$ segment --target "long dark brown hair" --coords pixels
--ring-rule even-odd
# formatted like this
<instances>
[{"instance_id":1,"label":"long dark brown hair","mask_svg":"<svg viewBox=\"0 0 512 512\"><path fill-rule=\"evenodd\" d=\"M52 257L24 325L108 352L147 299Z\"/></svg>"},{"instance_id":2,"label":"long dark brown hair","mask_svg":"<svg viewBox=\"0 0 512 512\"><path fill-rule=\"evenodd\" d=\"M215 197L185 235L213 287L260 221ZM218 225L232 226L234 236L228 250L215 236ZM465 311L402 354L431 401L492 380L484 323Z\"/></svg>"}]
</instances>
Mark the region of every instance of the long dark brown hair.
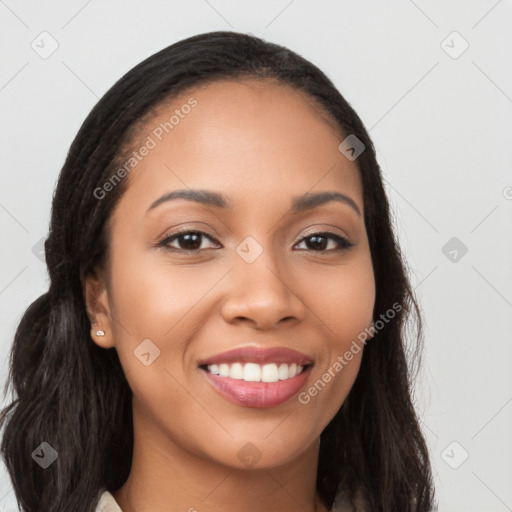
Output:
<instances>
[{"instance_id":1,"label":"long dark brown hair","mask_svg":"<svg viewBox=\"0 0 512 512\"><path fill-rule=\"evenodd\" d=\"M374 319L398 302L403 308L378 332L365 348L358 376L345 402L322 433L317 478L317 492L329 508L339 488L351 501L358 492L366 499L370 511L395 512L427 512L433 508L433 488L428 452L412 401L412 387L422 339L421 317L392 225L392 220L374 147L360 118L322 71L289 49L246 34L224 31L196 35L165 48L134 67L103 96L85 120L71 146L58 180L52 204L52 214L45 251L50 281L49 290L34 301L25 312L16 330L10 357L10 369L5 391L13 387L13 399L0 413L1 450L19 504L24 512L92 512L103 490L116 491L129 476L133 449L132 395L115 349L101 349L90 339L90 325L83 294L83 278L106 261L109 242L107 223L128 182L124 179L100 201L93 192L111 178L133 134L158 106L194 85L232 78L258 78L276 80L310 96L334 120L345 135L354 134L366 147L357 160L363 184L365 225L369 242L376 285ZM59 453L54 463L45 470L33 461L32 452L45 440ZM412 351L406 350L406 325L410 317L417 328Z\"/></svg>"}]
</instances>

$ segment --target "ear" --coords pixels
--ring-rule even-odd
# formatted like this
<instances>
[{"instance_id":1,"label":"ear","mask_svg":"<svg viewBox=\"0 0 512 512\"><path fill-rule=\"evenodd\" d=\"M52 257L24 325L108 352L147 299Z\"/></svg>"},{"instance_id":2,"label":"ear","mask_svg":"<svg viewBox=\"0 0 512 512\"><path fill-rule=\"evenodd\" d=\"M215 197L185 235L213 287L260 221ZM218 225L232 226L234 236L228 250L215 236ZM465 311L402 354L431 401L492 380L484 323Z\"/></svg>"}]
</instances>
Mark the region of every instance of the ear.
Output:
<instances>
[{"instance_id":1,"label":"ear","mask_svg":"<svg viewBox=\"0 0 512 512\"><path fill-rule=\"evenodd\" d=\"M113 336L112 325L108 292L106 281L102 272L99 271L86 277L83 284L84 295L88 317L91 323L91 338L97 345L103 348L111 348L115 345ZM104 335L98 335L96 331L103 331Z\"/></svg>"}]
</instances>

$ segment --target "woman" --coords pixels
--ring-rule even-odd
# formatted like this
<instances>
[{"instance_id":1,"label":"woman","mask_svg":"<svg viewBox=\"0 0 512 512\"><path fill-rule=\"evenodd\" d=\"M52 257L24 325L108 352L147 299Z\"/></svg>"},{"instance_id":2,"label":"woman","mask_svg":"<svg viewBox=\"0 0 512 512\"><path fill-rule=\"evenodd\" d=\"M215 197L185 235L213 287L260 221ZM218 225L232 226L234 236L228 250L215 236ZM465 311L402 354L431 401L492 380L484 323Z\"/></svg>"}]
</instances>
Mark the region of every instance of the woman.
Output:
<instances>
[{"instance_id":1,"label":"woman","mask_svg":"<svg viewBox=\"0 0 512 512\"><path fill-rule=\"evenodd\" d=\"M389 208L372 142L357 114L318 68L290 50L252 36L231 32L214 32L189 38L166 48L133 68L104 95L85 121L71 147L55 191L49 237L44 243L51 287L26 310L15 335L9 375L17 398L1 412L0 423L4 428L1 450L23 511L247 511L430 511L434 504L428 453L411 400L411 374L404 352L404 328L409 314L415 314L421 340L421 319L391 225Z\"/></svg>"}]
</instances>

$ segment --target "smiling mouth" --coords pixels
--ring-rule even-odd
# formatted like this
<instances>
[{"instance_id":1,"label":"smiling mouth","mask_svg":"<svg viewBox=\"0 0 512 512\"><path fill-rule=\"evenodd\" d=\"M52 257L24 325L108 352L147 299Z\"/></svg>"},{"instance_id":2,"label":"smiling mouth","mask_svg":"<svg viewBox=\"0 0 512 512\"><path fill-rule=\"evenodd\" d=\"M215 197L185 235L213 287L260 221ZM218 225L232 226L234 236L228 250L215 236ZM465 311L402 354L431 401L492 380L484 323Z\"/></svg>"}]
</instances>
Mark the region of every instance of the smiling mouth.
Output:
<instances>
[{"instance_id":1,"label":"smiling mouth","mask_svg":"<svg viewBox=\"0 0 512 512\"><path fill-rule=\"evenodd\" d=\"M253 346L244 346L221 353L198 361L198 368L215 391L229 401L243 407L267 408L279 406L287 402L305 386L311 374L311 368L315 365L314 360L311 356L283 346L268 348Z\"/></svg>"},{"instance_id":2,"label":"smiling mouth","mask_svg":"<svg viewBox=\"0 0 512 512\"><path fill-rule=\"evenodd\" d=\"M213 375L249 382L255 382L272 383L291 379L302 373L311 364L305 365L299 365L295 363L288 364L286 363L275 363L261 364L250 362L234 362L232 363L226 363L203 365L199 367Z\"/></svg>"},{"instance_id":3,"label":"smiling mouth","mask_svg":"<svg viewBox=\"0 0 512 512\"><path fill-rule=\"evenodd\" d=\"M199 368L211 386L225 399L239 406L257 408L270 408L280 406L291 400L306 384L311 374L312 364L303 365L280 363L279 365L275 363L260 364L249 362L242 363L236 362L230 364L226 363L202 365Z\"/></svg>"}]
</instances>

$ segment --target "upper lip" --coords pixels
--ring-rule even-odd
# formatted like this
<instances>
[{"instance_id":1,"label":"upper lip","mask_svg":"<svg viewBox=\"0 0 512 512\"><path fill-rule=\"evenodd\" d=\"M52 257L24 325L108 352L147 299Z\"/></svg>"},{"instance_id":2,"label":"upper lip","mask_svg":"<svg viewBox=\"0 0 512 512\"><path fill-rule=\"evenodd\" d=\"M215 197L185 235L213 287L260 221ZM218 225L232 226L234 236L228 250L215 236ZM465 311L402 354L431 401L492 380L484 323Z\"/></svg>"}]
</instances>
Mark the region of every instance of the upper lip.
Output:
<instances>
[{"instance_id":1,"label":"upper lip","mask_svg":"<svg viewBox=\"0 0 512 512\"><path fill-rule=\"evenodd\" d=\"M250 362L259 364L276 363L294 364L305 366L312 363L312 359L303 353L284 347L262 348L251 346L234 349L218 354L198 362L198 366L235 362Z\"/></svg>"}]
</instances>

